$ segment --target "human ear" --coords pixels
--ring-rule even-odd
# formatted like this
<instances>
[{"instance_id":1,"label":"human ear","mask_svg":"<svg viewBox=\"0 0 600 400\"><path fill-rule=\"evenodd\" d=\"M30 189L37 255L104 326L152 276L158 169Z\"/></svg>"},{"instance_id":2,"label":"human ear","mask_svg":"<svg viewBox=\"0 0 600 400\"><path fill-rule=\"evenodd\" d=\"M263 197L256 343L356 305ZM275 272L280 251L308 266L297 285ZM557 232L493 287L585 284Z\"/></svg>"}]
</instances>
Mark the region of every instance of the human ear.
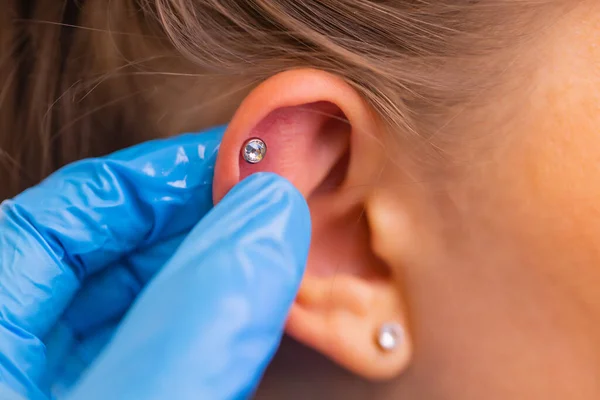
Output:
<instances>
[{"instance_id":1,"label":"human ear","mask_svg":"<svg viewBox=\"0 0 600 400\"><path fill-rule=\"evenodd\" d=\"M307 199L313 223L312 240L306 274L287 323L287 333L299 341L319 351L346 368L366 378L384 379L396 376L407 366L412 350L402 294L398 280L390 267L377 256L369 227L369 213L365 213L367 203L376 190L379 176L385 163L385 152L381 142L382 131L373 111L347 82L325 72L307 69L284 72L272 77L254 89L241 105L225 132L215 169L213 195L215 204L240 180L255 172L274 172L290 180ZM251 138L260 138L267 144L267 151L263 160L255 164L247 163L240 153L245 142ZM395 348L388 352L378 344L378 333L382 325L389 322L397 323L402 329Z\"/></svg>"}]
</instances>

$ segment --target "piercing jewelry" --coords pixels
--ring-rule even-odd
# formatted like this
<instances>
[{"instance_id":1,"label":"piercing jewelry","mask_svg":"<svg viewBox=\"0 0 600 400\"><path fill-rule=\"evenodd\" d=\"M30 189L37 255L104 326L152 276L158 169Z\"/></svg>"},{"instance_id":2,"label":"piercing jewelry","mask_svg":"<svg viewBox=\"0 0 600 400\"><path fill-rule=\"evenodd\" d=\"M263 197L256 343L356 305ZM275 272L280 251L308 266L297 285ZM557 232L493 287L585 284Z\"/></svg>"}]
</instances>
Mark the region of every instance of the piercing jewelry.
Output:
<instances>
[{"instance_id":1,"label":"piercing jewelry","mask_svg":"<svg viewBox=\"0 0 600 400\"><path fill-rule=\"evenodd\" d=\"M246 141L242 149L242 155L245 161L249 163L254 164L261 162L265 156L267 151L267 147L265 142L258 138L253 138Z\"/></svg>"},{"instance_id":2,"label":"piercing jewelry","mask_svg":"<svg viewBox=\"0 0 600 400\"><path fill-rule=\"evenodd\" d=\"M382 324L378 332L377 339L378 344L381 349L386 352L390 352L393 351L401 344L404 337L404 331L401 325L395 322L389 322Z\"/></svg>"}]
</instances>

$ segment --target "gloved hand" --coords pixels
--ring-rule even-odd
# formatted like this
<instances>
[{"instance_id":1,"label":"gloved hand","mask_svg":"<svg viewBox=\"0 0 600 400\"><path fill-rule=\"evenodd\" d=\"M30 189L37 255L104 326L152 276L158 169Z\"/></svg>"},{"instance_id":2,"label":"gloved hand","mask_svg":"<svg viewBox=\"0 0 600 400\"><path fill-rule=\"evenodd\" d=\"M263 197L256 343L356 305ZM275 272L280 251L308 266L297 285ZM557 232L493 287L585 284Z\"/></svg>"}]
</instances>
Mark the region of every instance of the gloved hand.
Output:
<instances>
[{"instance_id":1,"label":"gloved hand","mask_svg":"<svg viewBox=\"0 0 600 400\"><path fill-rule=\"evenodd\" d=\"M140 145L101 159L85 160L66 167L39 184L0 206L0 398L48 399L55 395L73 400L114 399L234 399L250 397L279 343L288 311L302 277L310 240L310 218L305 201L289 182L272 174L255 174L238 185L213 209L211 201L213 166L223 129L217 129L198 135L185 135Z\"/></svg>"}]
</instances>

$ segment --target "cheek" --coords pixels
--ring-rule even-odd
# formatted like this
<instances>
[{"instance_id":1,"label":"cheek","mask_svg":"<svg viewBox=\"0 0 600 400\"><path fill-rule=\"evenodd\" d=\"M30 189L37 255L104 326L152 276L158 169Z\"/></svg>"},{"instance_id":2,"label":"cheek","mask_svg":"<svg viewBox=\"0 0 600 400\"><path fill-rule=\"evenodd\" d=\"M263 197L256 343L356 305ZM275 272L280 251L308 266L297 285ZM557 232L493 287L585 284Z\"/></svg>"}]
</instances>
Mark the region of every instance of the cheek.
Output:
<instances>
[{"instance_id":1,"label":"cheek","mask_svg":"<svg viewBox=\"0 0 600 400\"><path fill-rule=\"evenodd\" d=\"M581 269L569 272L583 274L598 270L600 243L600 136L590 129L588 121L582 117L583 124L577 124L572 120L564 121L554 120L554 123L538 129L534 135L534 127L527 132L527 139L514 148L511 156L505 160L507 164L499 175L500 181L496 187L499 192L497 198L504 215L503 224L511 224L507 228L517 229L514 235L523 239L522 245L529 247L528 252L537 249L539 259L543 264L572 269L574 265L579 265Z\"/></svg>"},{"instance_id":2,"label":"cheek","mask_svg":"<svg viewBox=\"0 0 600 400\"><path fill-rule=\"evenodd\" d=\"M430 262L432 274L423 277L429 269L423 268L409 278L419 294L412 302L454 327L441 342L431 335L420 339L441 354L449 348L468 349L451 357L472 357L473 365L490 366L490 371L476 370L474 374L493 376L495 368L516 371L513 376L527 376L522 386L531 387L536 379L524 371L538 370L537 377L560 380L590 355L600 333L600 189L600 136L591 129L590 116L581 126L568 118L551 118L545 113L532 118L535 123L521 126L493 162L481 167L459 185L455 184L447 191L452 193L451 210L445 214L444 246ZM419 288L420 281L433 282L433 287ZM540 354L532 359L513 354ZM435 327L425 326L421 330L435 332ZM436 354L431 354L431 358L443 365ZM560 364L560 368L548 367Z\"/></svg>"},{"instance_id":3,"label":"cheek","mask_svg":"<svg viewBox=\"0 0 600 400\"><path fill-rule=\"evenodd\" d=\"M436 378L449 376L448 382L466 382L455 375L467 370L474 385L482 385L482 392L494 393L494 377L509 376L514 387L535 389L539 384L539 392L522 398L573 397L556 391L562 382L575 382L580 389L587 383L597 388L597 338L600 333L600 167L600 52L590 51L590 39L575 41L564 32L535 59L544 63L528 88L483 113L476 131L491 132L483 150L469 142L464 146L468 165L457 173L459 179L451 179L423 214L433 215L420 225L433 228L434 241L421 234L419 242L435 243L408 262L406 280L416 325L419 355L436 373ZM456 359L470 359L461 365L462 371L456 372ZM588 32L600 47L596 31ZM557 392L538 395L551 388ZM515 103L520 112L515 116Z\"/></svg>"},{"instance_id":4,"label":"cheek","mask_svg":"<svg viewBox=\"0 0 600 400\"><path fill-rule=\"evenodd\" d=\"M505 176L515 184L509 191L512 195L512 201L525 205L517 208L532 225L525 227L525 232L531 231L541 235L537 239L548 246L548 257L571 257L570 261L582 266L581 274L598 271L600 243L600 94L600 49L596 48L600 41L600 32L598 24L577 17L577 29L563 31L563 36L547 56L547 62L540 72L537 90L531 94L531 106L518 133L519 139L515 140L512 154L508 157Z\"/></svg>"},{"instance_id":5,"label":"cheek","mask_svg":"<svg viewBox=\"0 0 600 400\"><path fill-rule=\"evenodd\" d=\"M504 251L516 253L516 267L534 270L554 280L556 284L569 284L575 292L587 291L589 295L597 292L597 283L600 279L600 117L583 112L586 107L576 107L571 113L549 112L553 108L548 107L520 131L521 139L514 142L487 174L482 175L489 192L486 202L480 202L482 219L493 231L498 233L510 247Z\"/></svg>"},{"instance_id":6,"label":"cheek","mask_svg":"<svg viewBox=\"0 0 600 400\"><path fill-rule=\"evenodd\" d=\"M586 10L574 14L560 26L555 37L549 37L545 49L541 49L539 56L544 62L534 79L533 89L524 102L522 116L512 127L511 132L497 140L505 142L498 147L503 149L502 154L494 158L496 162L478 178L492 193L486 206L495 209L495 225L519 240L514 244L529 255L527 259L547 271L551 270L587 285L586 278L600 278L600 70L600 7L593 7L594 11Z\"/></svg>"}]
</instances>

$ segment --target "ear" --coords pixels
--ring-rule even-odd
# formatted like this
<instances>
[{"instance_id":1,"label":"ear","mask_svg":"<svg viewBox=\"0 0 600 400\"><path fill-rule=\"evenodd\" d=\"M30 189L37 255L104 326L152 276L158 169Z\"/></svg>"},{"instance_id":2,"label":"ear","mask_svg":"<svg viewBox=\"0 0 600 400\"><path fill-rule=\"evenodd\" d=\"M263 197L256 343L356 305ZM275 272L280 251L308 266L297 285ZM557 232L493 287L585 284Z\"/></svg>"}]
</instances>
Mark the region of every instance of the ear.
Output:
<instances>
[{"instance_id":1,"label":"ear","mask_svg":"<svg viewBox=\"0 0 600 400\"><path fill-rule=\"evenodd\" d=\"M289 335L324 354L348 369L365 377L375 379L390 378L400 373L407 365L411 354L411 345L399 282L388 266L376 256L369 228L369 215L365 212L370 196L374 193L385 162L385 153L380 142L381 130L373 112L352 87L343 80L322 71L304 69L289 71L276 75L255 88L242 104L227 129L222 142L215 171L214 199L217 203L240 179L259 171L274 172L290 180L307 198L313 222L313 234L306 275L288 320L287 331ZM395 350L386 352L377 343L378 330L385 322L397 322L403 326L404 336ZM261 163L249 164L241 157L241 150L247 139L259 137L267 144L267 153Z\"/></svg>"}]
</instances>

